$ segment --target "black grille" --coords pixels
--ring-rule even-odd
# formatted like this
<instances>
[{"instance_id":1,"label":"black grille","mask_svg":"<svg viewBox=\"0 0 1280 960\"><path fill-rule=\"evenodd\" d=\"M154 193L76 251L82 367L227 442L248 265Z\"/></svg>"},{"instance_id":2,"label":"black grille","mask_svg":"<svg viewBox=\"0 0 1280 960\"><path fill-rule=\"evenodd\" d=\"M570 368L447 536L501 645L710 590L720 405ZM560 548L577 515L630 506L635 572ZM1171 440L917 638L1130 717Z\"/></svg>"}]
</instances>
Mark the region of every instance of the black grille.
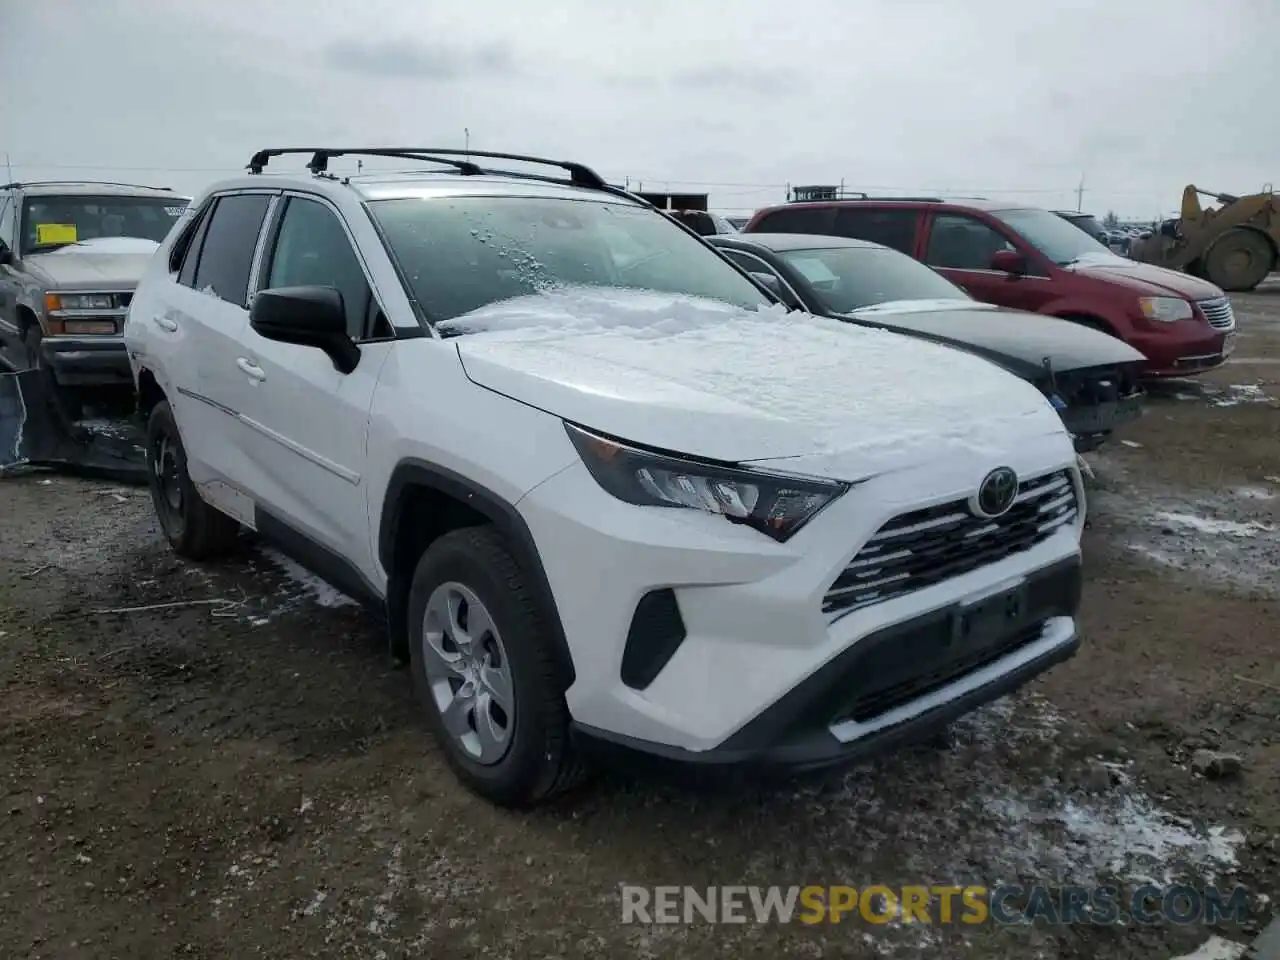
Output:
<instances>
[{"instance_id":1,"label":"black grille","mask_svg":"<svg viewBox=\"0 0 1280 960\"><path fill-rule=\"evenodd\" d=\"M1235 324L1233 309L1229 299L1224 296L1198 301L1197 303L1210 325L1217 329L1227 330L1233 328Z\"/></svg>"},{"instance_id":2,"label":"black grille","mask_svg":"<svg viewBox=\"0 0 1280 960\"><path fill-rule=\"evenodd\" d=\"M1079 507L1071 472L1065 470L1022 481L1012 509L998 518L975 517L963 499L905 513L888 521L863 547L827 591L823 604L824 613L841 615L933 585L996 562L1012 554L1028 550L1077 518Z\"/></svg>"}]
</instances>

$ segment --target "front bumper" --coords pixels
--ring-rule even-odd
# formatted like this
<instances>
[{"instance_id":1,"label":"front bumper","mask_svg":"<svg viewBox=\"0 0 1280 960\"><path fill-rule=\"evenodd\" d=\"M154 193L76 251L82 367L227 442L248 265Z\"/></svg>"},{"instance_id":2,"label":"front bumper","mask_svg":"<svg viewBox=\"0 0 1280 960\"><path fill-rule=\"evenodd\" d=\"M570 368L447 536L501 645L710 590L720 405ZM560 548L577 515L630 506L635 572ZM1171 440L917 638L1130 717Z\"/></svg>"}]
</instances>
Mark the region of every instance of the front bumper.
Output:
<instances>
[{"instance_id":1,"label":"front bumper","mask_svg":"<svg viewBox=\"0 0 1280 960\"><path fill-rule=\"evenodd\" d=\"M1142 373L1145 378L1181 377L1214 369L1224 364L1234 348L1236 338L1234 329L1216 329L1199 320L1191 320L1168 325L1169 329L1152 332L1135 333L1128 341L1148 358Z\"/></svg>"},{"instance_id":2,"label":"front bumper","mask_svg":"<svg viewBox=\"0 0 1280 960\"><path fill-rule=\"evenodd\" d=\"M823 612L828 590L887 522L922 508L934 509L971 495L993 464L991 449L959 444L937 459L870 478L837 499L785 545L716 516L692 511L633 507L606 494L578 462L531 490L517 505L536 542L572 657L575 677L565 696L573 721L586 731L696 754L724 747L753 721L840 658L884 631L1030 581L1037 572L1078 558L1084 498L1068 434L1061 430L1023 438L1003 451L1004 462L1025 479L1068 469L1080 506L1078 519L1030 545L921 587L832 615ZM667 611L676 607L683 632L657 670L640 683L624 680L624 653L645 599L664 591ZM956 680L886 709L878 722L896 725L959 696L968 687ZM990 683L1018 667L1022 660L1070 643L1069 636L1056 636L1038 654L1030 646L991 665ZM654 605L650 627L662 628L662 603ZM1064 615L1068 635L1073 636L1072 610ZM873 732L862 722L857 739Z\"/></svg>"},{"instance_id":3,"label":"front bumper","mask_svg":"<svg viewBox=\"0 0 1280 960\"><path fill-rule=\"evenodd\" d=\"M644 766L654 770L691 765L708 769L731 767L762 774L803 772L855 763L925 738L957 718L1020 687L1044 671L1074 655L1080 644L1074 620L1081 592L1080 559L1071 558L1026 578L1026 588L1033 601L1021 620L960 645L955 642L957 620L966 614L958 603L882 629L859 640L717 748L698 752L651 743L578 724L574 728L584 750L610 762L625 758L628 769ZM897 699L900 707L860 720L850 712Z\"/></svg>"},{"instance_id":4,"label":"front bumper","mask_svg":"<svg viewBox=\"0 0 1280 960\"><path fill-rule=\"evenodd\" d=\"M132 387L133 379L125 344L121 337L88 337L50 336L41 340L40 347L44 363L53 373L58 384L64 386L117 386Z\"/></svg>"},{"instance_id":5,"label":"front bumper","mask_svg":"<svg viewBox=\"0 0 1280 960\"><path fill-rule=\"evenodd\" d=\"M1145 393L1140 393L1119 399L1089 404L1072 405L1060 411L1064 426L1073 435L1077 452L1088 452L1098 447L1116 428L1141 417Z\"/></svg>"}]
</instances>

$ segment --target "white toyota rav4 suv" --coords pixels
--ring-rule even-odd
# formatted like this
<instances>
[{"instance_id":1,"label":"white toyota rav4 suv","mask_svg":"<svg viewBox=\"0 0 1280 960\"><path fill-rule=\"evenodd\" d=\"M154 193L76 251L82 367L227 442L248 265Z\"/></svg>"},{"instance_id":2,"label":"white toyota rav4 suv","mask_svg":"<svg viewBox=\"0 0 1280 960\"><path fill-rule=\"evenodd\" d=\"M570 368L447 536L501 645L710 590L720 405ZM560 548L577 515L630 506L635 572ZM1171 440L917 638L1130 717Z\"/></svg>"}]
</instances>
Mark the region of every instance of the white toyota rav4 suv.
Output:
<instances>
[{"instance_id":1,"label":"white toyota rav4 suv","mask_svg":"<svg viewBox=\"0 0 1280 960\"><path fill-rule=\"evenodd\" d=\"M448 762L472 789L500 804L531 804L574 782L592 752L756 771L834 766L933 731L963 712L1011 690L1076 651L1084 497L1070 436L1039 391L983 360L945 347L784 310L760 284L684 227L580 165L498 154L400 149L314 151L307 173L264 173L281 149L257 153L246 175L210 187L167 237L131 303L125 335L144 414L155 507L173 549L196 560L230 549L244 527L386 615L392 649L407 661ZM338 177L327 169L333 156L393 155L420 165L421 172ZM494 158L543 173L480 168Z\"/></svg>"}]
</instances>

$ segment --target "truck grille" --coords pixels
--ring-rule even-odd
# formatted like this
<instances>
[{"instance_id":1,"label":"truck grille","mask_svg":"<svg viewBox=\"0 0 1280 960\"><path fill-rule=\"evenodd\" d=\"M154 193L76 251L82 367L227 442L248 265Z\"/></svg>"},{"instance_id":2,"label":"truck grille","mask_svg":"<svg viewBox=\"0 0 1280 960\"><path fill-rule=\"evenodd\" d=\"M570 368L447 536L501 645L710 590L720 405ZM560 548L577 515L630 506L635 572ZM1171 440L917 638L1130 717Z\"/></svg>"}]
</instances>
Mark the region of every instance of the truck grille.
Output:
<instances>
[{"instance_id":1,"label":"truck grille","mask_svg":"<svg viewBox=\"0 0 1280 960\"><path fill-rule=\"evenodd\" d=\"M823 612L836 617L925 588L998 561L1010 555L1027 550L1078 518L1079 506L1070 470L1065 470L1022 481L1013 507L999 518L982 518L971 513L964 499L904 513L886 522L846 567L824 596Z\"/></svg>"},{"instance_id":2,"label":"truck grille","mask_svg":"<svg viewBox=\"0 0 1280 960\"><path fill-rule=\"evenodd\" d=\"M1228 298L1224 296L1198 301L1197 304L1212 327L1217 329L1228 330L1234 328L1235 320L1232 306Z\"/></svg>"}]
</instances>

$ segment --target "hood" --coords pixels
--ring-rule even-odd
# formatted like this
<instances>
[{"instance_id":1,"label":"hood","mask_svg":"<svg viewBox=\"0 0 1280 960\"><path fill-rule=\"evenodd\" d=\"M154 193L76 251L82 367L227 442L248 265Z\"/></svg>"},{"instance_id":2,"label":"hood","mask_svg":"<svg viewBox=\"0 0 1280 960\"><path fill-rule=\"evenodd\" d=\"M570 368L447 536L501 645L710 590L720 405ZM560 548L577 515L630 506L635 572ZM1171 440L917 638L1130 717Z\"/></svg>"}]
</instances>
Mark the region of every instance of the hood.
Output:
<instances>
[{"instance_id":1,"label":"hood","mask_svg":"<svg viewBox=\"0 0 1280 960\"><path fill-rule=\"evenodd\" d=\"M67 245L51 251L28 256L24 261L29 268L42 274L48 283L64 289L130 289L136 286L159 245L153 241L137 238L101 238Z\"/></svg>"},{"instance_id":2,"label":"hood","mask_svg":"<svg viewBox=\"0 0 1280 960\"><path fill-rule=\"evenodd\" d=\"M1105 366L1144 362L1144 355L1116 337L1072 322L1028 312L954 301L898 301L853 312L849 319L902 333L916 335L979 353L1020 376L1032 378L1042 374L1045 358L1049 359L1054 370L1060 372ZM898 309L899 302L910 309Z\"/></svg>"},{"instance_id":3,"label":"hood","mask_svg":"<svg viewBox=\"0 0 1280 960\"><path fill-rule=\"evenodd\" d=\"M1171 295L1193 300L1202 300L1225 296L1223 291L1214 284L1187 274L1111 254L1091 253L1064 268L1078 274L1127 287L1137 295L1152 296Z\"/></svg>"},{"instance_id":4,"label":"hood","mask_svg":"<svg viewBox=\"0 0 1280 960\"><path fill-rule=\"evenodd\" d=\"M950 447L1004 454L1025 436L1064 433L1058 415L1036 389L982 359L913 338L769 306L751 311L712 301L622 290L574 290L504 301L440 326L445 335L463 333L455 341L465 372L478 384L581 425L642 445L728 462L822 455L831 475L851 479L936 459Z\"/></svg>"}]
</instances>

